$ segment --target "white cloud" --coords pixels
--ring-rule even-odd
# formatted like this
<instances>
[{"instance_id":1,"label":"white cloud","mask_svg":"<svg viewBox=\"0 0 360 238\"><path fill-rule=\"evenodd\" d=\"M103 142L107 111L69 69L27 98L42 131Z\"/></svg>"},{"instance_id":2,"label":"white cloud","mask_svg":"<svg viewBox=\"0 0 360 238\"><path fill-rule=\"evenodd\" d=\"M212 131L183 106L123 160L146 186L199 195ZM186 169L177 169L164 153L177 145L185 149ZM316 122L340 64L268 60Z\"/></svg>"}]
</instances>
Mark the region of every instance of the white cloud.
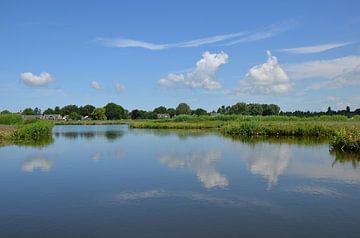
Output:
<instances>
[{"instance_id":1,"label":"white cloud","mask_svg":"<svg viewBox=\"0 0 360 238\"><path fill-rule=\"evenodd\" d=\"M252 67L247 73L245 78L240 83L240 87L237 91L241 93L254 94L281 94L288 93L292 89L289 78L287 74L279 64L276 57L271 55L270 51L267 51L268 59L266 63Z\"/></svg>"},{"instance_id":2,"label":"white cloud","mask_svg":"<svg viewBox=\"0 0 360 238\"><path fill-rule=\"evenodd\" d=\"M213 90L222 88L222 84L214 79L215 75L220 66L228 63L228 55L224 52L217 53L212 54L208 51L203 53L202 57L196 64L196 68L186 74L175 74L171 73L165 78L160 79L158 82L159 85L170 88L201 88L209 90Z\"/></svg>"},{"instance_id":3,"label":"white cloud","mask_svg":"<svg viewBox=\"0 0 360 238\"><path fill-rule=\"evenodd\" d=\"M325 79L325 81L319 83L315 83L309 87L310 89L333 88L337 88L341 87L348 86L360 85L360 56L349 56L327 60L310 61L301 63L284 65L284 67L292 79Z\"/></svg>"},{"instance_id":4,"label":"white cloud","mask_svg":"<svg viewBox=\"0 0 360 238\"><path fill-rule=\"evenodd\" d=\"M326 51L332 49L337 48L351 44L353 42L344 42L342 43L326 44L309 46L293 48L282 49L281 51L294 54L307 54L318 53Z\"/></svg>"},{"instance_id":5,"label":"white cloud","mask_svg":"<svg viewBox=\"0 0 360 238\"><path fill-rule=\"evenodd\" d=\"M20 78L26 85L31 86L45 86L49 84L50 82L54 80L54 79L49 73L45 72L40 73L39 75L35 75L30 72L24 72L26 73L21 73Z\"/></svg>"},{"instance_id":6,"label":"white cloud","mask_svg":"<svg viewBox=\"0 0 360 238\"><path fill-rule=\"evenodd\" d=\"M92 88L97 90L101 89L101 88L100 84L96 81L92 81L90 85L91 88L92 86Z\"/></svg>"},{"instance_id":7,"label":"white cloud","mask_svg":"<svg viewBox=\"0 0 360 238\"><path fill-rule=\"evenodd\" d=\"M216 162L221 159L221 153L213 151L209 151L204 153L202 152L195 152L187 154L181 156L177 155L164 155L159 158L161 163L165 164L171 168L187 168L193 170L196 174L198 178L203 184L206 188L225 187L229 185L228 179L223 175L218 172L215 166Z\"/></svg>"},{"instance_id":8,"label":"white cloud","mask_svg":"<svg viewBox=\"0 0 360 238\"><path fill-rule=\"evenodd\" d=\"M125 90L125 86L117 82L115 84L115 90L120 93L124 91Z\"/></svg>"},{"instance_id":9,"label":"white cloud","mask_svg":"<svg viewBox=\"0 0 360 238\"><path fill-rule=\"evenodd\" d=\"M53 162L46 158L36 158L32 159L29 159L22 162L21 169L26 172L33 172L33 171L38 169L43 171L47 171L51 170L53 166Z\"/></svg>"},{"instance_id":10,"label":"white cloud","mask_svg":"<svg viewBox=\"0 0 360 238\"><path fill-rule=\"evenodd\" d=\"M273 25L265 29L260 31L248 32L241 32L219 35L212 36L193 40L174 43L168 43L160 44L148 42L140 40L121 38L114 39L104 38L98 38L95 40L107 46L111 47L124 48L142 48L150 50L162 50L174 48L182 48L195 47L217 43L221 42L225 43L222 45L233 45L235 44L256 41L272 37L276 35L289 29L291 24L284 25L279 26Z\"/></svg>"}]
</instances>

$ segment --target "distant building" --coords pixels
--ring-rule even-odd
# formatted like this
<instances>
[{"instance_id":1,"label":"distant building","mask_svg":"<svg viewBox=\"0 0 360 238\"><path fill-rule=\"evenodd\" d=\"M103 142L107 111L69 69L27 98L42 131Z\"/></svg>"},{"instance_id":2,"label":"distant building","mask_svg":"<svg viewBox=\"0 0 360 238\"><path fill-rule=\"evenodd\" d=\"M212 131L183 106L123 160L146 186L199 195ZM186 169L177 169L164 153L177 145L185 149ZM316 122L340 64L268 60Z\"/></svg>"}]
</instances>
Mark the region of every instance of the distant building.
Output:
<instances>
[{"instance_id":1,"label":"distant building","mask_svg":"<svg viewBox=\"0 0 360 238\"><path fill-rule=\"evenodd\" d=\"M41 119L46 120L61 120L64 118L59 114L46 114L42 116Z\"/></svg>"},{"instance_id":2,"label":"distant building","mask_svg":"<svg viewBox=\"0 0 360 238\"><path fill-rule=\"evenodd\" d=\"M22 117L25 119L41 119L42 116L40 115L23 115Z\"/></svg>"},{"instance_id":3,"label":"distant building","mask_svg":"<svg viewBox=\"0 0 360 238\"><path fill-rule=\"evenodd\" d=\"M160 119L166 119L171 118L170 114L166 113L160 114L161 113L157 114L157 118Z\"/></svg>"}]
</instances>

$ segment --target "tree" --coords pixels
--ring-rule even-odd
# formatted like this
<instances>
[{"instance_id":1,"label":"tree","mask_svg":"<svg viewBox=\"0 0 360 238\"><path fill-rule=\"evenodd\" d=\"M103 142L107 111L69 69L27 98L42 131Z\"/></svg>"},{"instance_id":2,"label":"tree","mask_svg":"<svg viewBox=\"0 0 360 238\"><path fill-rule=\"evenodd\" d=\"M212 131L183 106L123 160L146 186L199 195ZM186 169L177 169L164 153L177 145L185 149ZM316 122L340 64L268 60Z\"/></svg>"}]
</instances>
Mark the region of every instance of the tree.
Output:
<instances>
[{"instance_id":1,"label":"tree","mask_svg":"<svg viewBox=\"0 0 360 238\"><path fill-rule=\"evenodd\" d=\"M76 112L71 112L68 116L70 120L80 120L81 118L80 114Z\"/></svg>"},{"instance_id":2,"label":"tree","mask_svg":"<svg viewBox=\"0 0 360 238\"><path fill-rule=\"evenodd\" d=\"M140 110L136 109L134 110L132 110L130 114L131 118L131 119L135 120L138 119L142 119L144 117L144 113Z\"/></svg>"},{"instance_id":3,"label":"tree","mask_svg":"<svg viewBox=\"0 0 360 238\"><path fill-rule=\"evenodd\" d=\"M85 117L86 116L90 116L93 111L94 111L95 107L92 105L84 105L86 106L81 106L79 109L80 115Z\"/></svg>"},{"instance_id":4,"label":"tree","mask_svg":"<svg viewBox=\"0 0 360 238\"><path fill-rule=\"evenodd\" d=\"M114 103L109 103L104 107L105 109L105 114L108 120L114 120L121 119L126 117L124 108L119 105L118 105Z\"/></svg>"},{"instance_id":5,"label":"tree","mask_svg":"<svg viewBox=\"0 0 360 238\"><path fill-rule=\"evenodd\" d=\"M77 105L68 105L64 106L62 109L61 107L60 114L63 116L68 115L73 112L75 112L79 114L79 109Z\"/></svg>"},{"instance_id":6,"label":"tree","mask_svg":"<svg viewBox=\"0 0 360 238\"><path fill-rule=\"evenodd\" d=\"M22 114L25 115L34 115L34 112L32 108L27 108L23 110Z\"/></svg>"},{"instance_id":7,"label":"tree","mask_svg":"<svg viewBox=\"0 0 360 238\"><path fill-rule=\"evenodd\" d=\"M166 107L162 106L158 107L153 110L154 113L159 114L163 114L167 113L167 111Z\"/></svg>"},{"instance_id":8,"label":"tree","mask_svg":"<svg viewBox=\"0 0 360 238\"><path fill-rule=\"evenodd\" d=\"M34 111L34 115L41 115L41 109L40 109L37 107L35 107Z\"/></svg>"},{"instance_id":9,"label":"tree","mask_svg":"<svg viewBox=\"0 0 360 238\"><path fill-rule=\"evenodd\" d=\"M107 120L107 118L105 114L106 111L105 108L95 108L91 114L91 117L95 120Z\"/></svg>"},{"instance_id":10,"label":"tree","mask_svg":"<svg viewBox=\"0 0 360 238\"><path fill-rule=\"evenodd\" d=\"M183 114L191 114L191 110L189 105L185 103L181 103L177 106L176 110L176 114L178 115Z\"/></svg>"},{"instance_id":11,"label":"tree","mask_svg":"<svg viewBox=\"0 0 360 238\"><path fill-rule=\"evenodd\" d=\"M56 114L53 109L49 108L47 109L42 113L45 115L52 114Z\"/></svg>"},{"instance_id":12,"label":"tree","mask_svg":"<svg viewBox=\"0 0 360 238\"><path fill-rule=\"evenodd\" d=\"M197 108L194 112L194 114L198 115L196 116L208 115L207 111L201 108Z\"/></svg>"},{"instance_id":13,"label":"tree","mask_svg":"<svg viewBox=\"0 0 360 238\"><path fill-rule=\"evenodd\" d=\"M61 110L59 106L56 106L54 109L54 114L61 114Z\"/></svg>"},{"instance_id":14,"label":"tree","mask_svg":"<svg viewBox=\"0 0 360 238\"><path fill-rule=\"evenodd\" d=\"M4 110L0 113L3 114L9 114L12 113L8 110Z\"/></svg>"},{"instance_id":15,"label":"tree","mask_svg":"<svg viewBox=\"0 0 360 238\"><path fill-rule=\"evenodd\" d=\"M176 110L173 108L168 108L166 112L171 116L169 117L174 117L176 114Z\"/></svg>"}]
</instances>

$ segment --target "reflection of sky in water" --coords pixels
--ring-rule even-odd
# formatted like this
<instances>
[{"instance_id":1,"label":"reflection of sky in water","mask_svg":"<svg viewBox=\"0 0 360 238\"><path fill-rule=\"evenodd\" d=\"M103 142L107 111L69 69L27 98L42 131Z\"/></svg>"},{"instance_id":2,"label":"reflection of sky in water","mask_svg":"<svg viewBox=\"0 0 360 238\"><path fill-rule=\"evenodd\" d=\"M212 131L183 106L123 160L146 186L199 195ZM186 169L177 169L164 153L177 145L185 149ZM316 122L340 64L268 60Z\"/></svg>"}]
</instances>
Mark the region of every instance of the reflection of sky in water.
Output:
<instances>
[{"instance_id":1,"label":"reflection of sky in water","mask_svg":"<svg viewBox=\"0 0 360 238\"><path fill-rule=\"evenodd\" d=\"M21 169L26 172L32 172L36 170L46 171L50 171L51 170L53 166L53 162L46 158L35 158L31 159L27 159L23 161L21 165Z\"/></svg>"},{"instance_id":2,"label":"reflection of sky in water","mask_svg":"<svg viewBox=\"0 0 360 238\"><path fill-rule=\"evenodd\" d=\"M160 156L159 160L164 164L165 164L171 168L187 168L193 170L196 174L198 178L203 184L206 188L221 187L225 187L229 185L228 179L223 175L218 172L215 166L217 161L221 159L221 152L210 151L208 152L193 152L190 154L181 155L181 154L164 155Z\"/></svg>"},{"instance_id":3,"label":"reflection of sky in water","mask_svg":"<svg viewBox=\"0 0 360 238\"><path fill-rule=\"evenodd\" d=\"M345 161L334 163L334 156L329 153L327 144L319 144L310 146L284 142L280 143L261 142L249 144L228 139L211 132L127 129L124 125L111 126L57 126L54 130L54 142L45 147L6 146L0 148L0 237L24 237L28 234L50 237L54 234L64 237L68 236L68 232L53 227L66 227L67 231L87 237L97 234L110 234L109 237L141 237L141 232L151 230L149 237L171 237L176 234L180 237L190 237L193 233L206 237L242 237L257 236L293 237L294 231L303 231L302 236L350 237L358 231L360 203L360 169ZM20 224L27 224L23 229L17 229Z\"/></svg>"}]
</instances>

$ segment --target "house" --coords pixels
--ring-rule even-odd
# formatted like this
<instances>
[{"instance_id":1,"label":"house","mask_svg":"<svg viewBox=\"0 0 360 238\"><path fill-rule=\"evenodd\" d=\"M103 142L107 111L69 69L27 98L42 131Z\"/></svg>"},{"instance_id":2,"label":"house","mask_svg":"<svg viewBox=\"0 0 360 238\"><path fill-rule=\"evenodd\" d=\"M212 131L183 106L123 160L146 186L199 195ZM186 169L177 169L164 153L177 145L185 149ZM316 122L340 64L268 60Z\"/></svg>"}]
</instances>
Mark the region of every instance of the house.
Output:
<instances>
[{"instance_id":1,"label":"house","mask_svg":"<svg viewBox=\"0 0 360 238\"><path fill-rule=\"evenodd\" d=\"M166 113L162 113L162 115L160 112L158 115L157 113L157 118L160 119L166 119L171 118L170 114Z\"/></svg>"},{"instance_id":2,"label":"house","mask_svg":"<svg viewBox=\"0 0 360 238\"><path fill-rule=\"evenodd\" d=\"M59 114L46 114L42 116L41 119L46 120L61 120L64 118Z\"/></svg>"}]
</instances>

